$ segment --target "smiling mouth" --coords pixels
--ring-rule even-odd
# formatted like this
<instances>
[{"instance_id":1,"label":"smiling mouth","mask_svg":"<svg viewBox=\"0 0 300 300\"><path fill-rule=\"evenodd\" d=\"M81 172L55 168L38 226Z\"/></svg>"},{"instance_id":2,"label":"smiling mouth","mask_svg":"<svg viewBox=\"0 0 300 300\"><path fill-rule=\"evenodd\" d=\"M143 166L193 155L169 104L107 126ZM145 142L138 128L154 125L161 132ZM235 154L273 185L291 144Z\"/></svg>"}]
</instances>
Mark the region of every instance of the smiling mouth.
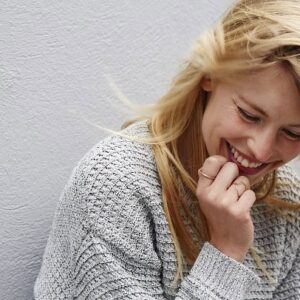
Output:
<instances>
[{"instance_id":1,"label":"smiling mouth","mask_svg":"<svg viewBox=\"0 0 300 300\"><path fill-rule=\"evenodd\" d=\"M266 167L268 164L263 163L259 163L249 162L249 160L248 159L243 157L243 155L239 153L236 149L227 142L226 143L229 161L233 162L238 166L240 173L251 175L256 174Z\"/></svg>"}]
</instances>

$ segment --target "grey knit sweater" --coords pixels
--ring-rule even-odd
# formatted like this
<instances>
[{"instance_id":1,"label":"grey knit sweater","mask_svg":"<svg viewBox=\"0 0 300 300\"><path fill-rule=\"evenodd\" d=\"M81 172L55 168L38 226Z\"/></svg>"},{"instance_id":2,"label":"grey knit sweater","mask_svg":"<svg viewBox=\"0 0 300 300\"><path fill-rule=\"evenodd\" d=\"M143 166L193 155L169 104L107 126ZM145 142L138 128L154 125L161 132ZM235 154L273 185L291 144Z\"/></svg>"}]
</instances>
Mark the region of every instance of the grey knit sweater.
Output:
<instances>
[{"instance_id":1,"label":"grey knit sweater","mask_svg":"<svg viewBox=\"0 0 300 300\"><path fill-rule=\"evenodd\" d=\"M110 136L93 147L77 165L60 198L51 231L43 258L42 266L34 287L35 299L204 299L300 299L300 220L298 213L291 213L288 218L284 218L261 203L255 204L251 212L255 228L255 244L263 263L275 279L275 283L270 283L248 252L243 264L227 257L206 241L193 267L185 272L185 276L175 289L170 287L176 271L176 260L175 251L162 206L161 187L151 147L119 136ZM291 183L286 184L284 190L277 190L276 195L287 201L299 203L300 181L287 166L279 170L279 181ZM127 134L145 136L149 135L146 123L140 122L126 129Z\"/></svg>"}]
</instances>

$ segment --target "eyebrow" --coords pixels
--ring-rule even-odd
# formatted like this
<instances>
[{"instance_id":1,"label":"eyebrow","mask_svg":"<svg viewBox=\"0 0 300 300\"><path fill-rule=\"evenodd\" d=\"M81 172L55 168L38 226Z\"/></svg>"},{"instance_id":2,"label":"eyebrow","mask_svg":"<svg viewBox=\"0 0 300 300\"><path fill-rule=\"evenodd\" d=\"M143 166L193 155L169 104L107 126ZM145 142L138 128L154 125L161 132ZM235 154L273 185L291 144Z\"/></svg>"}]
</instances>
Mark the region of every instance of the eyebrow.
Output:
<instances>
[{"instance_id":1,"label":"eyebrow","mask_svg":"<svg viewBox=\"0 0 300 300\"><path fill-rule=\"evenodd\" d=\"M253 103L252 103L242 96L240 95L237 96L241 99L241 100L245 102L251 107L255 110L257 111L266 117L269 117L267 113L259 107ZM300 129L300 124L292 124L288 125L288 127L299 127Z\"/></svg>"},{"instance_id":2,"label":"eyebrow","mask_svg":"<svg viewBox=\"0 0 300 300\"><path fill-rule=\"evenodd\" d=\"M300 124L291 124L287 126L294 127L299 127L300 129Z\"/></svg>"}]
</instances>

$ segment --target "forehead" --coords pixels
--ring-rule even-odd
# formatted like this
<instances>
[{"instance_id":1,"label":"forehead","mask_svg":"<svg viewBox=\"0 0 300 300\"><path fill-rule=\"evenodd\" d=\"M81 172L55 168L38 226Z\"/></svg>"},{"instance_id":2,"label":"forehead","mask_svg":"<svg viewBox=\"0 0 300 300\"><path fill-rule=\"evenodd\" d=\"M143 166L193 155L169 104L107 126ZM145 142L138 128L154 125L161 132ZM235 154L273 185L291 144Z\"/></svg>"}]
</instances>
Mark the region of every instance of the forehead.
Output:
<instances>
[{"instance_id":1,"label":"forehead","mask_svg":"<svg viewBox=\"0 0 300 300\"><path fill-rule=\"evenodd\" d=\"M267 110L277 110L281 112L291 113L296 111L300 120L300 94L294 77L288 69L277 65L260 71L247 74L232 78L230 81L229 85L237 95L249 100L262 107Z\"/></svg>"}]
</instances>

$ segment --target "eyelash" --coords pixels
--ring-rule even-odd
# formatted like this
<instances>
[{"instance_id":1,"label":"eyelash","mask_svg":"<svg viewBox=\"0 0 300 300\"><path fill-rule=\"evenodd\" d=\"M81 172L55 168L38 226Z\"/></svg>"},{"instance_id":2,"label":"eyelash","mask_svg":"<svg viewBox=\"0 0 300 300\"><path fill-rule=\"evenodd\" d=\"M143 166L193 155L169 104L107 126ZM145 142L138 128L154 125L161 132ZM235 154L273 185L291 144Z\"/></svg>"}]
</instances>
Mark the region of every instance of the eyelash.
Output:
<instances>
[{"instance_id":1,"label":"eyelash","mask_svg":"<svg viewBox=\"0 0 300 300\"><path fill-rule=\"evenodd\" d=\"M259 117L254 116L250 114L238 106L237 106L239 113L242 118L243 119L248 122L255 123L257 123L261 121ZM284 129L283 130L284 134L288 137L287 138L293 141L300 141L300 135L294 133L288 130Z\"/></svg>"},{"instance_id":2,"label":"eyelash","mask_svg":"<svg viewBox=\"0 0 300 300\"><path fill-rule=\"evenodd\" d=\"M300 135L294 133L290 131L284 129L283 132L287 135L290 140L296 141L300 141Z\"/></svg>"},{"instance_id":3,"label":"eyelash","mask_svg":"<svg viewBox=\"0 0 300 300\"><path fill-rule=\"evenodd\" d=\"M253 123L261 121L260 120L260 118L252 115L247 112L238 106L237 108L238 108L239 113L243 119L244 119L249 122L253 122Z\"/></svg>"}]
</instances>

